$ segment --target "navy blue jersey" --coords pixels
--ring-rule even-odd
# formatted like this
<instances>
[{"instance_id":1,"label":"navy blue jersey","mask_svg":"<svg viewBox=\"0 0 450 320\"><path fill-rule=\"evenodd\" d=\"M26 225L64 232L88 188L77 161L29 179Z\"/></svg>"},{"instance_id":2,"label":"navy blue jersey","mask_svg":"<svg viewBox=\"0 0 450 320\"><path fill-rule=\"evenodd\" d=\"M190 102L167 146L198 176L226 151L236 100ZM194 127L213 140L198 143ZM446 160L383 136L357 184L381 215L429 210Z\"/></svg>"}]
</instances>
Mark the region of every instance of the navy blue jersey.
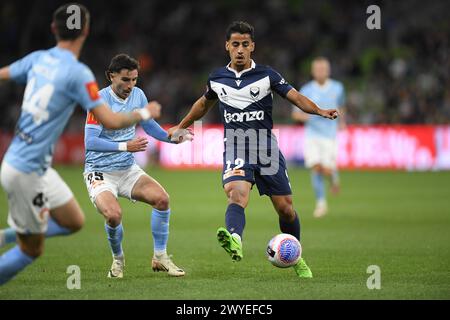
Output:
<instances>
[{"instance_id":1,"label":"navy blue jersey","mask_svg":"<svg viewBox=\"0 0 450 320\"><path fill-rule=\"evenodd\" d=\"M244 130L253 129L257 132L266 132L267 142L274 141L271 137L271 130L273 127L272 110L273 106L273 92L275 92L284 98L293 87L287 83L281 75L268 66L258 65L252 60L251 68L238 72L227 66L218 69L211 73L208 79L207 90L204 96L207 100L219 99L219 105L226 136L227 129L235 130L240 129Z\"/></svg>"}]
</instances>

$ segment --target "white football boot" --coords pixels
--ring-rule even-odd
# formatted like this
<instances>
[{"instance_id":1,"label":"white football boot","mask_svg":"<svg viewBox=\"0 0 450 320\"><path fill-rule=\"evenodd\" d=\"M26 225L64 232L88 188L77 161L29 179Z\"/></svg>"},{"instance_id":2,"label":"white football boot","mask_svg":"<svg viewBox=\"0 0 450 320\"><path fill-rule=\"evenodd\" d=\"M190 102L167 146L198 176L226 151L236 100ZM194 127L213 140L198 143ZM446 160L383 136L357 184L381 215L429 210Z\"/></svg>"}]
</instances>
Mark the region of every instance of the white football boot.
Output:
<instances>
[{"instance_id":1,"label":"white football boot","mask_svg":"<svg viewBox=\"0 0 450 320\"><path fill-rule=\"evenodd\" d=\"M316 218L318 218L322 217L327 214L328 210L328 208L326 200L322 199L318 201L317 200L315 211L314 209L313 216Z\"/></svg>"},{"instance_id":2,"label":"white football boot","mask_svg":"<svg viewBox=\"0 0 450 320\"><path fill-rule=\"evenodd\" d=\"M123 278L123 273L125 264L125 260L123 255L120 257L113 257L113 262L111 268L108 273L108 278Z\"/></svg>"},{"instance_id":3,"label":"white football boot","mask_svg":"<svg viewBox=\"0 0 450 320\"><path fill-rule=\"evenodd\" d=\"M160 271L167 272L169 276L178 277L184 276L186 272L182 269L176 266L171 259L171 256L166 255L168 254L164 254L159 256L155 255L153 256L152 261L152 267L153 271Z\"/></svg>"}]
</instances>

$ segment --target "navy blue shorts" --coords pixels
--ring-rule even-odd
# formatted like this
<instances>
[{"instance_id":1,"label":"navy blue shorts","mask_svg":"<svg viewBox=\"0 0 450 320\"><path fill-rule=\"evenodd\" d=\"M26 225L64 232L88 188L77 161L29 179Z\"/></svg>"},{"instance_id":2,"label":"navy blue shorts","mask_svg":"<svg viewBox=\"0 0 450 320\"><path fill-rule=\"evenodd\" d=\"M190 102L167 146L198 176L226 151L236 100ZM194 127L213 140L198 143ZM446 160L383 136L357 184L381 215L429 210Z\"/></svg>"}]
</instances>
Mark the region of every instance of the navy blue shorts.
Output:
<instances>
[{"instance_id":1,"label":"navy blue shorts","mask_svg":"<svg viewBox=\"0 0 450 320\"><path fill-rule=\"evenodd\" d=\"M251 164L242 159L227 159L225 151L224 154L224 159L222 175L222 182L223 186L227 183L233 181L249 181L252 185L256 184L260 195L292 195L291 187L287 171L285 159L281 152L279 152L278 164L278 168L275 167L268 171L268 165L264 165L260 163L255 164Z\"/></svg>"}]
</instances>

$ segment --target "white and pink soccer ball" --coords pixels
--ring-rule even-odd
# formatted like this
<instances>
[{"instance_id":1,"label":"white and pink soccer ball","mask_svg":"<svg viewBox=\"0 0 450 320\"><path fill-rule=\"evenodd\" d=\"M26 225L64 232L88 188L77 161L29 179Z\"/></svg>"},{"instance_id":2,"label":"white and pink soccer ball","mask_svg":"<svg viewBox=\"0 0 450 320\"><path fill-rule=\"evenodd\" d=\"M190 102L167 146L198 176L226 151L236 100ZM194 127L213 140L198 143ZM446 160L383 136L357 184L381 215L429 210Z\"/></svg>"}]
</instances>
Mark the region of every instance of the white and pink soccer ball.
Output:
<instances>
[{"instance_id":1,"label":"white and pink soccer ball","mask_svg":"<svg viewBox=\"0 0 450 320\"><path fill-rule=\"evenodd\" d=\"M269 241L266 252L267 257L270 262L275 266L281 268L285 268L290 267L296 265L301 257L302 248L300 243L293 235L287 234L282 233L275 236Z\"/></svg>"}]
</instances>

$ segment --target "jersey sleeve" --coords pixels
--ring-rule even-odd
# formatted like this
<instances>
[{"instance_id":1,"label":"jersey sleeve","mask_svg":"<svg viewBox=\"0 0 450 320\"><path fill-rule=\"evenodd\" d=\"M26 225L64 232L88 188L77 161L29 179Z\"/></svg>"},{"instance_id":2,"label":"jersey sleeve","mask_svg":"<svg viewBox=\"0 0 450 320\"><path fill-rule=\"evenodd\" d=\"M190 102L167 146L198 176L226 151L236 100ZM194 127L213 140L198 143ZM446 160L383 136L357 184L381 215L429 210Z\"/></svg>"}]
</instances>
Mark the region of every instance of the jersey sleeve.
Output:
<instances>
[{"instance_id":1,"label":"jersey sleeve","mask_svg":"<svg viewBox=\"0 0 450 320\"><path fill-rule=\"evenodd\" d=\"M207 100L217 100L218 98L217 94L216 93L211 87L211 75L208 79L207 84L206 91L204 95Z\"/></svg>"},{"instance_id":2,"label":"jersey sleeve","mask_svg":"<svg viewBox=\"0 0 450 320\"><path fill-rule=\"evenodd\" d=\"M288 83L286 81L280 74L271 68L269 66L268 70L270 81L271 89L277 93L279 95L284 98L285 98L287 94L293 87Z\"/></svg>"},{"instance_id":3,"label":"jersey sleeve","mask_svg":"<svg viewBox=\"0 0 450 320\"><path fill-rule=\"evenodd\" d=\"M345 105L346 99L344 87L341 83L339 87L339 88L338 103L338 107L343 107Z\"/></svg>"},{"instance_id":4,"label":"jersey sleeve","mask_svg":"<svg viewBox=\"0 0 450 320\"><path fill-rule=\"evenodd\" d=\"M74 74L74 79L72 88L74 96L76 102L80 104L82 108L88 111L92 109L101 104L105 103L103 99L99 93L98 85L92 72L88 67L83 65L81 70L77 70L76 74Z\"/></svg>"},{"instance_id":5,"label":"jersey sleeve","mask_svg":"<svg viewBox=\"0 0 450 320\"><path fill-rule=\"evenodd\" d=\"M27 81L27 75L28 71L32 68L33 62L36 61L41 51L36 51L27 55L21 59L16 61L9 66L9 70L11 79L19 83L26 83Z\"/></svg>"},{"instance_id":6,"label":"jersey sleeve","mask_svg":"<svg viewBox=\"0 0 450 320\"><path fill-rule=\"evenodd\" d=\"M119 152L119 142L110 141L100 138L101 129L93 127L85 127L85 147L87 151L108 152Z\"/></svg>"}]
</instances>

